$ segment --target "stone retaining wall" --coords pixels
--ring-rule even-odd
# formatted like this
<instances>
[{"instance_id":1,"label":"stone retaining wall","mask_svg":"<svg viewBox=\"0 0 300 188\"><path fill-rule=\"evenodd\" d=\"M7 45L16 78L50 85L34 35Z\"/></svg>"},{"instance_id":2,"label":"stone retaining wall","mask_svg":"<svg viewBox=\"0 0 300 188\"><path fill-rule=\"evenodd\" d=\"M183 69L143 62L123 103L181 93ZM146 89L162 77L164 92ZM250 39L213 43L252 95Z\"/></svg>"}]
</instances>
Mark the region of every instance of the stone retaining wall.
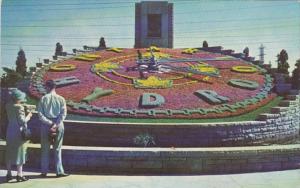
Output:
<instances>
[{"instance_id":1,"label":"stone retaining wall","mask_svg":"<svg viewBox=\"0 0 300 188\"><path fill-rule=\"evenodd\" d=\"M227 146L235 146L256 145L285 142L299 137L300 123L300 96L295 94L289 95L282 101L278 107L273 107L270 114L261 114L256 121L213 123L120 123L100 122L78 121L65 121L65 137L64 144L70 145L106 146L113 146L134 147L138 146L134 142L135 137L142 134L147 134L153 137L156 146L161 147L204 147ZM34 141L39 143L39 123L36 117L29 124L35 135Z\"/></svg>"},{"instance_id":2,"label":"stone retaining wall","mask_svg":"<svg viewBox=\"0 0 300 188\"><path fill-rule=\"evenodd\" d=\"M255 121L212 123L116 123L102 122L74 121L68 120L64 122L66 127L64 144L71 145L108 146L119 146L130 147L137 146L134 142L135 137L142 134L147 134L153 137L157 147L198 147L231 146L259 145L289 141L299 136L300 124L300 100L299 91L292 91L278 107L271 108L271 114L261 114ZM39 142L39 129L40 123L35 116L29 124L35 136L33 142ZM217 50L217 53L222 53L222 48L221 46L207 48L206 50ZM229 50L228 55L232 54L233 50ZM227 53L228 49L223 52Z\"/></svg>"},{"instance_id":3,"label":"stone retaining wall","mask_svg":"<svg viewBox=\"0 0 300 188\"><path fill-rule=\"evenodd\" d=\"M227 173L253 172L256 171L269 171L291 169L295 169L300 168L300 144L296 145L263 146L241 147L211 148L115 148L93 147L77 147L63 146L63 160L64 166L67 172L97 173L144 174L204 174ZM29 148L28 157L28 162L24 168L29 168L40 169L40 146L31 144ZM0 142L0 161L2 165L4 164L5 142ZM52 163L52 170L54 165Z\"/></svg>"}]
</instances>

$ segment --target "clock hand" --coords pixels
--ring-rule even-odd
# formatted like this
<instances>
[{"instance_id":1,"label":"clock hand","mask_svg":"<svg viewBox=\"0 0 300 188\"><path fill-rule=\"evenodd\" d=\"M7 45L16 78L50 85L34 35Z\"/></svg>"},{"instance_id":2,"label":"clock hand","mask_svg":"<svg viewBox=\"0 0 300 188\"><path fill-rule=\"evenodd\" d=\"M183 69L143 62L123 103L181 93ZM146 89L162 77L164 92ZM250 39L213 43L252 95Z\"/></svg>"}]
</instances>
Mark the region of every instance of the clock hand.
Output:
<instances>
[{"instance_id":1,"label":"clock hand","mask_svg":"<svg viewBox=\"0 0 300 188\"><path fill-rule=\"evenodd\" d=\"M188 67L176 67L168 65L162 65L159 67L169 69L174 71L178 71L191 73L195 74L208 76L215 77L220 77L219 74L215 73L210 73L206 72L198 71L194 69L192 69Z\"/></svg>"},{"instance_id":2,"label":"clock hand","mask_svg":"<svg viewBox=\"0 0 300 188\"><path fill-rule=\"evenodd\" d=\"M206 61L225 61L240 60L236 58L226 57L222 57L220 58L184 58L180 59L170 58L157 59L158 63L174 63L189 62Z\"/></svg>"}]
</instances>

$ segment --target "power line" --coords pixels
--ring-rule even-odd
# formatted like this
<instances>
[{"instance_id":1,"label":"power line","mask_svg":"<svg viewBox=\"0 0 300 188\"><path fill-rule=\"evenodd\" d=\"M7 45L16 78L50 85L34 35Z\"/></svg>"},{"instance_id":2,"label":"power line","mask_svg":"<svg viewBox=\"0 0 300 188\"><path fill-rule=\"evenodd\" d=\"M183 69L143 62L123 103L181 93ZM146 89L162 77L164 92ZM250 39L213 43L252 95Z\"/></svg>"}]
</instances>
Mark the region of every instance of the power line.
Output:
<instances>
[{"instance_id":1,"label":"power line","mask_svg":"<svg viewBox=\"0 0 300 188\"><path fill-rule=\"evenodd\" d=\"M17 28L24 28L22 27L28 28L26 27L33 28L37 28L41 27L41 28L64 27L105 27L122 26L132 26L135 24L124 23L120 23L118 24L86 24L68 25L29 25L2 25L2 27ZM180 23L175 23L178 24L193 24L197 22L182 22ZM294 18L297 19L299 18Z\"/></svg>"},{"instance_id":2,"label":"power line","mask_svg":"<svg viewBox=\"0 0 300 188\"><path fill-rule=\"evenodd\" d=\"M132 6L112 6L100 7L96 7L92 6L94 7L81 7L65 8L54 8L40 9L34 8L36 9L30 9L31 12L32 11L58 11L65 10L63 11L76 10L84 10L99 9L99 10L104 9L112 9L121 8L125 8L134 7ZM23 11L30 10L27 8L25 9L15 9L11 10L3 9L1 10L7 10L5 11L14 12Z\"/></svg>"},{"instance_id":3,"label":"power line","mask_svg":"<svg viewBox=\"0 0 300 188\"><path fill-rule=\"evenodd\" d=\"M257 18L253 18L235 19L230 19L212 20L201 21L183 22L176 22L173 24L178 24L203 23L207 23L226 22L232 22L249 21L263 21L276 20L295 19L299 19L300 17L290 16L292 17L264 17L259 19L259 20ZM98 19L96 20L103 19L120 18L124 23L124 19L122 18L134 18L134 16L125 16L119 17L121 16L113 16L109 17L103 17L85 18L79 18L73 19L75 18L70 18L68 19L64 18L63 21L70 20L91 20ZM25 21L44 21L42 22L49 21L62 21L62 19L44 19L34 20L30 19ZM5 20L4 23L6 22ZM23 19L22 21L24 21Z\"/></svg>"},{"instance_id":4,"label":"power line","mask_svg":"<svg viewBox=\"0 0 300 188\"><path fill-rule=\"evenodd\" d=\"M293 39L290 40L283 40L273 41L275 40L269 41L260 41L260 40L256 42L257 41L253 42L255 41L249 42L243 42L227 41L233 44L249 44L253 43L251 44L264 43L270 43L287 42L298 42L296 43L300 42ZM3 43L5 44L1 44L1 46L19 46L17 47L21 46L36 47L55 47L54 43L53 45L43 44L20 44L14 43L16 44L11 44ZM186 42L182 43L180 44L186 44ZM176 45L177 44L175 40ZM73 45L78 45L76 44L75 44Z\"/></svg>"},{"instance_id":5,"label":"power line","mask_svg":"<svg viewBox=\"0 0 300 188\"><path fill-rule=\"evenodd\" d=\"M93 2L75 3L44 3L36 4L38 3L32 4L6 4L1 6L5 7L9 7L11 6L16 7L31 6L29 7L36 6L69 6L73 5L71 6L81 5L79 6L86 5L98 5L115 4L126 4L131 3L133 4L140 1L115 1L113 2ZM181 1L173 0L169 1L171 2L182 3L199 2L199 0L179 0Z\"/></svg>"},{"instance_id":6,"label":"power line","mask_svg":"<svg viewBox=\"0 0 300 188\"><path fill-rule=\"evenodd\" d=\"M257 37L257 34L251 35L247 34L241 35L212 35L214 36L210 35L205 35L201 34L201 37L206 37L204 36L208 37L221 38L233 38L244 37L242 38L251 37ZM261 34L258 36L262 37L266 37L273 36L271 37L278 36L287 36L296 35L300 34L300 32L295 32L297 33L292 33L276 34L277 35L271 34ZM179 38L181 38L185 36L186 35L182 35L182 36L179 34L174 37ZM189 35L189 37L194 37L190 35Z\"/></svg>"},{"instance_id":7,"label":"power line","mask_svg":"<svg viewBox=\"0 0 300 188\"><path fill-rule=\"evenodd\" d=\"M74 6L79 5L81 6L86 5L103 5L110 4L108 5L115 4L122 4L135 3L131 1L124 2L126 1L120 1L118 2L95 2L91 3L87 2L83 3L48 3L32 4L13 4L11 5L7 4L2 6L5 7L21 7L28 6L32 7L39 6L72 6L70 5Z\"/></svg>"},{"instance_id":8,"label":"power line","mask_svg":"<svg viewBox=\"0 0 300 188\"><path fill-rule=\"evenodd\" d=\"M39 47L55 47L55 45L51 45L41 44L24 44L26 45L22 44L24 45L20 44L11 44L3 43L5 44L1 43L0 45L3 46L27 46L36 47L34 46Z\"/></svg>"},{"instance_id":9,"label":"power line","mask_svg":"<svg viewBox=\"0 0 300 188\"><path fill-rule=\"evenodd\" d=\"M129 4L129 3L133 4L140 1L117 1L112 2L93 2L75 3L49 3L31 4L11 4L1 5L4 7L9 7L11 6L16 7L31 6L29 7L38 6L74 6L81 5L79 6L90 5L103 5L110 4L108 5L115 4ZM174 0L169 2L173 2L180 3L195 2L200 2L197 0L182 0L178 1Z\"/></svg>"},{"instance_id":10,"label":"power line","mask_svg":"<svg viewBox=\"0 0 300 188\"><path fill-rule=\"evenodd\" d=\"M236 9L229 8L222 8L222 9L206 10L193 11L185 12L178 12L177 14L195 13L204 12L215 12L226 11L235 10ZM295 4L284 4L282 5L273 5L261 6L245 7L241 7L235 8L238 10L252 9L261 8L265 8L276 7L281 6L279 7L286 6L290 6Z\"/></svg>"},{"instance_id":11,"label":"power line","mask_svg":"<svg viewBox=\"0 0 300 188\"><path fill-rule=\"evenodd\" d=\"M40 19L18 19L18 21L35 21L33 22L38 21L64 21L73 20L71 21L76 20L96 20L109 19L116 18L124 20L122 19L125 18L132 18L133 20L134 16L134 15L130 16L105 16L97 17L81 18L83 17L77 18L65 18L62 20L61 18L57 18L53 19L49 18L45 19L46 18ZM10 22L9 20L3 20L5 24L6 21L9 22Z\"/></svg>"},{"instance_id":12,"label":"power line","mask_svg":"<svg viewBox=\"0 0 300 188\"><path fill-rule=\"evenodd\" d=\"M40 52L52 52L49 50L35 49L26 49L26 53L27 51ZM19 49L19 47L16 47L16 49L3 49L3 51L18 51Z\"/></svg>"},{"instance_id":13,"label":"power line","mask_svg":"<svg viewBox=\"0 0 300 188\"><path fill-rule=\"evenodd\" d=\"M251 30L256 30L270 28L281 28L294 27L298 27L300 26L296 24L298 23L294 23L297 25L274 25L258 27L248 27L250 28L242 27L243 28L239 27L235 27L223 29L217 29L207 30L203 30L197 29L196 31L194 30L189 29L189 31L184 33L198 33L205 32L216 33L216 31L229 31L227 30L234 31ZM179 30L178 32L180 32ZM211 32L212 31L214 32ZM176 36L176 33L175 34Z\"/></svg>"},{"instance_id":14,"label":"power line","mask_svg":"<svg viewBox=\"0 0 300 188\"><path fill-rule=\"evenodd\" d=\"M224 38L231 38L244 37L242 38L249 37L257 37L257 34L251 35L208 35L204 35L202 34L199 36L203 37L207 36L205 37ZM54 39L71 40L99 40L100 37L76 37L58 36L54 36ZM48 35L38 36L18 36L11 35L7 36L1 36L5 39L6 38L10 39L19 38L27 39L25 38L31 39L33 38L40 39L44 40L43 39L47 40ZM124 36L120 36L118 37L106 37L107 40L116 39L134 39L134 37ZM186 33L182 33L174 36L176 37L174 38L195 38L195 36L187 35L184 34ZM298 35L300 32L293 32L295 33L291 33L277 34L276 37L279 36L285 36ZM274 37L274 34L265 34L263 35L258 35L261 37Z\"/></svg>"},{"instance_id":15,"label":"power line","mask_svg":"<svg viewBox=\"0 0 300 188\"><path fill-rule=\"evenodd\" d=\"M210 23L223 22L221 23L226 22L232 22L249 21L262 21L277 20L294 19L300 19L300 17L297 17L294 16L290 17L274 17L258 18L260 19L254 18L237 19L229 19L215 20L199 21L182 22L176 22L173 24L184 24L201 23Z\"/></svg>"},{"instance_id":16,"label":"power line","mask_svg":"<svg viewBox=\"0 0 300 188\"><path fill-rule=\"evenodd\" d=\"M111 27L118 26L132 26L135 24L129 24L125 23L121 24L121 23L119 24L105 24L101 25L97 24L81 25L30 25L32 26L24 25L1 25L4 27L8 27L15 28L13 27L20 28L25 27L36 28L40 28L38 27L44 28L61 27L108 27L113 26Z\"/></svg>"},{"instance_id":17,"label":"power line","mask_svg":"<svg viewBox=\"0 0 300 188\"><path fill-rule=\"evenodd\" d=\"M92 6L94 7L82 7L64 8L58 8L40 9L30 9L30 11L46 11L51 10L49 11L55 10L53 11L66 10L82 10L86 9L90 10L93 9L97 9L101 10L101 9L120 8L127 8L129 7L134 8L134 6L116 6L102 7L98 7ZM281 4L277 5L270 5L262 6L244 7L230 8L226 8L210 10L201 10L201 12L217 12L224 11L237 10L254 9L259 8L263 8L278 7L294 5L295 4ZM195 13L196 12L198 13L199 11L191 11L189 12L178 12L177 14ZM16 12L24 10L28 10L28 8L25 9L9 10L9 12ZM5 11L7 9L1 9ZM56 11L55 13L57 13Z\"/></svg>"},{"instance_id":18,"label":"power line","mask_svg":"<svg viewBox=\"0 0 300 188\"><path fill-rule=\"evenodd\" d=\"M283 43L281 42L297 43L298 45L299 41L291 40L280 40L276 41L272 40L273 41L260 41L244 42L229 41L225 42L223 41L218 42L214 42L214 43L225 44L227 43L239 45L238 44L248 45L246 44L258 44L258 45L262 43L264 44L266 43L270 44L275 43ZM175 40L174 44L177 45L183 45L188 46L186 42L176 42ZM199 42L193 41L194 43L198 43ZM200 45L200 42L199 43ZM201 43L202 45L202 42Z\"/></svg>"}]
</instances>

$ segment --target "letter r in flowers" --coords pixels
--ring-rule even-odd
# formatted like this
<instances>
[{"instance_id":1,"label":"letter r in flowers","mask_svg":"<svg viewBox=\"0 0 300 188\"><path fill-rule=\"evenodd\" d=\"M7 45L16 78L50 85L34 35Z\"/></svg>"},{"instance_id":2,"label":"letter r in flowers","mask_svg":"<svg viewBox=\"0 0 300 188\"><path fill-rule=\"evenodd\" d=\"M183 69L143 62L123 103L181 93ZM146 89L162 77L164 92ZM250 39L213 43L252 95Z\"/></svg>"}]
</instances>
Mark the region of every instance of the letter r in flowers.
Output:
<instances>
[{"instance_id":1,"label":"letter r in flowers","mask_svg":"<svg viewBox=\"0 0 300 188\"><path fill-rule=\"evenodd\" d=\"M228 97L223 96L219 95L214 91L210 90L198 90L195 92L195 96L196 95L205 101L211 104L222 104L230 101Z\"/></svg>"}]
</instances>

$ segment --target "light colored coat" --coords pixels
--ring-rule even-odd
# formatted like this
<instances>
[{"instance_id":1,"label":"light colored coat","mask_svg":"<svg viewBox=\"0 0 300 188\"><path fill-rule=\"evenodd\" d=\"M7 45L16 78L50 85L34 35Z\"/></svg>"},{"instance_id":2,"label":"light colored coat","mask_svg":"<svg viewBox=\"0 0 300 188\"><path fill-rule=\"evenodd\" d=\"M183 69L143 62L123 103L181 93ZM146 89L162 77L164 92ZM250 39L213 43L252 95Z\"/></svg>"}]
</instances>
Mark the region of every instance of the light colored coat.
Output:
<instances>
[{"instance_id":1,"label":"light colored coat","mask_svg":"<svg viewBox=\"0 0 300 188\"><path fill-rule=\"evenodd\" d=\"M49 130L54 123L58 126L58 132L53 144L53 148L54 152L56 168L56 174L63 174L64 172L62 161L62 156L61 147L63 142L64 132L64 126L63 121L66 117L67 111L65 99L61 96L56 94L54 90L47 94L42 97L38 105L38 116L42 123L41 128L41 148L42 152L41 157L42 155L41 164L41 171L46 174L48 172L49 164L49 158L50 146L51 144L49 140Z\"/></svg>"},{"instance_id":2,"label":"light colored coat","mask_svg":"<svg viewBox=\"0 0 300 188\"><path fill-rule=\"evenodd\" d=\"M24 107L20 104L15 104L10 102L6 104L6 108L8 120L8 125L6 135L6 161L10 160L11 164L17 165L21 165L25 164L26 158L26 144L25 146L26 141L23 140L21 134L20 127L24 125L28 126L27 125L28 120L29 122L29 118L26 118L25 113Z\"/></svg>"}]
</instances>

